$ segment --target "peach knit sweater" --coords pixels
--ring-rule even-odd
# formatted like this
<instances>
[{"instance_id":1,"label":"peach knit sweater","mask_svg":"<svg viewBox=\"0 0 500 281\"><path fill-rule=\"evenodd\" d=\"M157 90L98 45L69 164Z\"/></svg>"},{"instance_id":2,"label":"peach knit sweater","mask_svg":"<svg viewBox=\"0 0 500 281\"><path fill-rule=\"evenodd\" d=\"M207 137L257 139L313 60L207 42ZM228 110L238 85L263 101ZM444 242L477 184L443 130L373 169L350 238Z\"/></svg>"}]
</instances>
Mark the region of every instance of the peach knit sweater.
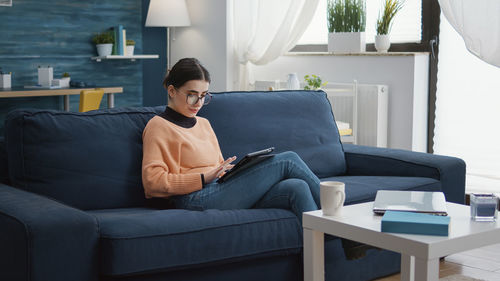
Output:
<instances>
[{"instance_id":1,"label":"peach knit sweater","mask_svg":"<svg viewBox=\"0 0 500 281\"><path fill-rule=\"evenodd\" d=\"M143 148L142 179L146 198L159 197L169 197L173 195L187 194L202 189L201 174L205 173L216 167L224 161L216 136L208 120L201 117L196 117L197 123L191 128L184 128L156 115L147 124L143 132Z\"/></svg>"}]
</instances>

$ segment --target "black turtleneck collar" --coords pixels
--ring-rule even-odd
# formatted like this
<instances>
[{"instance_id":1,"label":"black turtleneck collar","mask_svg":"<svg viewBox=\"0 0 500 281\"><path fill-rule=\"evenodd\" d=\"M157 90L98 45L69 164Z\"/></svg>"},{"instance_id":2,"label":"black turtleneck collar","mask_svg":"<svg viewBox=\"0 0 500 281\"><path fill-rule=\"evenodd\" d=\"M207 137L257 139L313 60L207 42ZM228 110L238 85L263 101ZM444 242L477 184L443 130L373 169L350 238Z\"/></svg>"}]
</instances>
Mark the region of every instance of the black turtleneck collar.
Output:
<instances>
[{"instance_id":1,"label":"black turtleneck collar","mask_svg":"<svg viewBox=\"0 0 500 281\"><path fill-rule=\"evenodd\" d=\"M195 125L197 121L195 117L187 117L177 112L171 108L167 106L165 111L163 113L159 114L159 116L175 124L184 128L191 128Z\"/></svg>"}]
</instances>

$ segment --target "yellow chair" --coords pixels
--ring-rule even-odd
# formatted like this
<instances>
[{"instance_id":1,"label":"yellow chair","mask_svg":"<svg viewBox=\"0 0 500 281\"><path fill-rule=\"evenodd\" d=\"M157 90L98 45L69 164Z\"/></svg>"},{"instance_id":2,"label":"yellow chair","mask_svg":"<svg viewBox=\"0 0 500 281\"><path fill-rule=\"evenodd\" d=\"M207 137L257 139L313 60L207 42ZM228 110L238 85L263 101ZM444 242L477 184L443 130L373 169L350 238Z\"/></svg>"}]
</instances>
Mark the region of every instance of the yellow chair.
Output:
<instances>
[{"instance_id":1,"label":"yellow chair","mask_svg":"<svg viewBox=\"0 0 500 281\"><path fill-rule=\"evenodd\" d=\"M104 90L100 89L97 89L93 90L82 90L80 94L79 112L85 112L99 109L102 98L104 94Z\"/></svg>"}]
</instances>

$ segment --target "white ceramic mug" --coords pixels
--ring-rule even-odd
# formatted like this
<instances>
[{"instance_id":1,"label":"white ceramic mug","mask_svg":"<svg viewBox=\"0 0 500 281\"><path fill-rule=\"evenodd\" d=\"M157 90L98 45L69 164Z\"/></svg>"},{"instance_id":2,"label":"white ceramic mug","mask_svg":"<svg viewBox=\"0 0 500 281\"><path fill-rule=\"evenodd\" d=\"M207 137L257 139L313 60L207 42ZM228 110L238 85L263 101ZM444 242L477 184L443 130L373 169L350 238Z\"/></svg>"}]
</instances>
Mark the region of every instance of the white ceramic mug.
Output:
<instances>
[{"instance_id":1,"label":"white ceramic mug","mask_svg":"<svg viewBox=\"0 0 500 281\"><path fill-rule=\"evenodd\" d=\"M341 214L342 206L344 205L345 197L345 185L343 182L331 181L320 182L320 198L323 215L330 216L337 216Z\"/></svg>"}]
</instances>

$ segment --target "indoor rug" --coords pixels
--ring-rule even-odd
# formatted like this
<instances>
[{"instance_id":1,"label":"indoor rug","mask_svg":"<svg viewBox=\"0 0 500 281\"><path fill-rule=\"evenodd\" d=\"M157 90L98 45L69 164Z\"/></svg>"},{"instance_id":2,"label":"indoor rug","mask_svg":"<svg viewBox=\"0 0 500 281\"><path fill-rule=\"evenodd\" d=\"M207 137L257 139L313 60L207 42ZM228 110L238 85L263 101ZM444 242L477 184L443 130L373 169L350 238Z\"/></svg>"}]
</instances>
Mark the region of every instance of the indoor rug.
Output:
<instances>
[{"instance_id":1,"label":"indoor rug","mask_svg":"<svg viewBox=\"0 0 500 281\"><path fill-rule=\"evenodd\" d=\"M484 281L483 279L479 279L473 278L466 276L465 276L458 274L453 274L455 275L451 275L443 278L438 279L441 281Z\"/></svg>"}]
</instances>

